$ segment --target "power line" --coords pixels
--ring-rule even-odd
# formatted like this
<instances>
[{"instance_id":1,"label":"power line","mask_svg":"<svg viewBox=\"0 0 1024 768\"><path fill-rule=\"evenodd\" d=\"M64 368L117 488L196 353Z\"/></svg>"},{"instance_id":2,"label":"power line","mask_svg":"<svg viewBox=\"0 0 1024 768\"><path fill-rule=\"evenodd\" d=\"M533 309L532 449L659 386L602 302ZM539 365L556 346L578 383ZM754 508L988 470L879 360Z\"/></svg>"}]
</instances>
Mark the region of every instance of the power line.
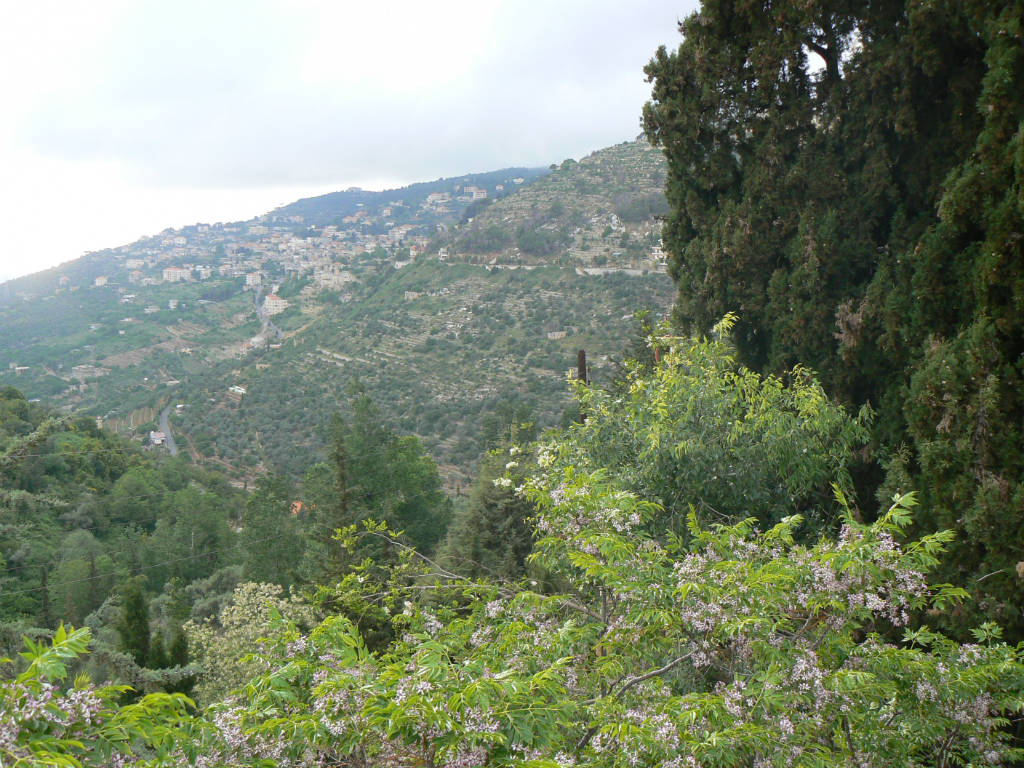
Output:
<instances>
[{"instance_id":1,"label":"power line","mask_svg":"<svg viewBox=\"0 0 1024 768\"><path fill-rule=\"evenodd\" d=\"M189 559L203 557L217 552L228 551L242 547L243 545L224 548L217 550L209 550L198 555L166 561L150 565L141 570L146 570L170 563L177 562L182 559ZM400 503L426 496L431 496L442 492L438 490L425 491L413 494L403 495ZM32 567L44 566L53 567L63 563L64 559L45 562L32 562ZM0 570L0 574L11 573L22 570L23 566L9 566ZM79 530L93 530L95 526L87 528L74 528L65 532L68 534L73 533ZM18 594L22 592L0 592L0 596ZM35 591L42 588L32 588L26 591ZM71 583L77 583L75 580L71 582L63 582L60 584ZM260 539L255 542L261 542L268 539ZM112 574L106 574L104 577Z\"/></svg>"},{"instance_id":2,"label":"power line","mask_svg":"<svg viewBox=\"0 0 1024 768\"><path fill-rule=\"evenodd\" d=\"M116 571L85 578L53 583L46 583L48 585L0 593L0 597L31 593L54 588L103 579L117 575ZM213 553L230 551L244 548L244 545L240 544L230 547L222 548L218 550L211 550L195 555L186 556L156 563L134 569L137 572L151 570L168 564L206 557ZM260 543L277 538L276 534L257 540L251 543Z\"/></svg>"},{"instance_id":3,"label":"power line","mask_svg":"<svg viewBox=\"0 0 1024 768\"><path fill-rule=\"evenodd\" d=\"M108 453L117 453L121 454L132 451L133 447L129 446L125 448L93 448L82 451L65 452L55 451L19 454L19 458L40 458L68 456L87 456ZM174 495L194 488L190 485L176 490L168 489L151 494L137 495L128 497L135 502L153 500ZM360 454L346 455L347 460L360 460L375 456L382 456L390 452L392 446L383 446ZM111 493L113 487L100 495L85 495L77 500L112 504ZM63 533L68 534L78 531L95 531L103 524L95 521L92 525L68 527ZM443 492L437 489L402 496L402 502ZM0 574L7 574L22 570L24 566L8 566L0 569ZM32 566L45 566L51 569L65 560L32 563ZM27 592L38 591L41 587L20 591L0 593L0 596L20 594ZM209 550L203 554L184 558L203 557L213 553L238 548L234 547L226 550ZM172 560L145 567L149 569L179 561ZM201 486L200 494L204 496L212 492ZM213 498L223 499L221 496L213 495ZM94 577L105 578L111 574ZM60 584L78 583L74 581Z\"/></svg>"},{"instance_id":4,"label":"power line","mask_svg":"<svg viewBox=\"0 0 1024 768\"><path fill-rule=\"evenodd\" d=\"M118 453L132 455L141 449L136 446L129 446L125 448L91 448L80 451L61 451L57 449L41 453L18 453L18 459L27 458L40 458L73 456L73 457L97 455L111 453ZM358 456L358 458L364 458L375 453L383 453L388 449L384 448L366 453ZM406 435L396 435L396 437L406 437Z\"/></svg>"},{"instance_id":5,"label":"power line","mask_svg":"<svg viewBox=\"0 0 1024 768\"><path fill-rule=\"evenodd\" d=\"M133 569L137 572L151 570L165 565L207 557L213 554L244 549L247 544L261 543L278 538L277 534L249 541L244 544L240 543L233 546L210 550L201 553L168 560ZM31 593L54 588L103 579L117 575L116 571L85 578L53 583L42 586L6 592L0 592L0 598L8 596ZM434 494L433 490L403 497L403 500L411 499Z\"/></svg>"}]
</instances>

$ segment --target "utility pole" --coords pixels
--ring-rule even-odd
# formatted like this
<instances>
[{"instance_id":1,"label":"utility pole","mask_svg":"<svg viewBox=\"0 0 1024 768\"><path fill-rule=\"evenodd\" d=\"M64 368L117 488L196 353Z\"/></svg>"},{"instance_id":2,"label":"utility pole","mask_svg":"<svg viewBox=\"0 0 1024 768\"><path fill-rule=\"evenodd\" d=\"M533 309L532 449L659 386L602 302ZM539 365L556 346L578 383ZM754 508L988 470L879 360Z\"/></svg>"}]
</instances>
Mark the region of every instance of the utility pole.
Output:
<instances>
[{"instance_id":1,"label":"utility pole","mask_svg":"<svg viewBox=\"0 0 1024 768\"><path fill-rule=\"evenodd\" d=\"M51 609L49 595L47 566L43 565L40 567L41 595L41 617L43 626L48 629L52 627L53 618L51 614Z\"/></svg>"},{"instance_id":2,"label":"utility pole","mask_svg":"<svg viewBox=\"0 0 1024 768\"><path fill-rule=\"evenodd\" d=\"M579 349L577 356L577 379L589 387L590 381L589 372L587 367L585 350ZM579 417L579 423L583 424L586 420L586 415L581 405Z\"/></svg>"}]
</instances>

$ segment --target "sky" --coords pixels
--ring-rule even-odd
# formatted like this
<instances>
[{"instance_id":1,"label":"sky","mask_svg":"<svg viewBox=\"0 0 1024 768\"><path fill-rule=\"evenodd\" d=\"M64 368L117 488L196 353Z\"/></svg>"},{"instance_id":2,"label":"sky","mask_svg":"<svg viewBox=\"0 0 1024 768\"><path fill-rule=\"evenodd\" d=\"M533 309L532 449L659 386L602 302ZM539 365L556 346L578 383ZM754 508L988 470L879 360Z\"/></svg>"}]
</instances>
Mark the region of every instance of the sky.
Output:
<instances>
[{"instance_id":1,"label":"sky","mask_svg":"<svg viewBox=\"0 0 1024 768\"><path fill-rule=\"evenodd\" d=\"M363 3L346 0L235 1L35 0L6 6L0 33L0 80L5 110L0 132L0 281L35 272L99 249L121 245L169 227L249 219L293 200L353 186L376 189L511 166L544 166L635 137L640 131L640 112L651 91L642 70L660 44L673 48L681 41L676 24L696 6L696 0L499 0Z\"/></svg>"}]
</instances>

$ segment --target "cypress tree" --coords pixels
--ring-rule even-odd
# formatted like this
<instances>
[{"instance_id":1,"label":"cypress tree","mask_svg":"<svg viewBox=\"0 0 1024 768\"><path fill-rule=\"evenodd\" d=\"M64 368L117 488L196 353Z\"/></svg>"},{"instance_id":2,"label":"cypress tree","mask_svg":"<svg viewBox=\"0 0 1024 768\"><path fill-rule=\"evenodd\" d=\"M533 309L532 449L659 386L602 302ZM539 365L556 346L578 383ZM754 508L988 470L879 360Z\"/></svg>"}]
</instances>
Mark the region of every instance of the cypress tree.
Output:
<instances>
[{"instance_id":1,"label":"cypress tree","mask_svg":"<svg viewBox=\"0 0 1024 768\"><path fill-rule=\"evenodd\" d=\"M173 633L168 655L168 667L186 667L190 661L187 639L182 629L179 625ZM166 686L168 693L181 693L190 696L195 683L195 676L189 676L183 678L176 683Z\"/></svg>"},{"instance_id":2,"label":"cypress tree","mask_svg":"<svg viewBox=\"0 0 1024 768\"><path fill-rule=\"evenodd\" d=\"M149 660L150 650L150 632L148 604L140 584L136 581L131 581L122 591L123 604L121 620L117 627L124 649L134 660L137 665L144 668Z\"/></svg>"},{"instance_id":3,"label":"cypress tree","mask_svg":"<svg viewBox=\"0 0 1024 768\"><path fill-rule=\"evenodd\" d=\"M170 662L164 642L163 637L163 633L159 629L151 636L148 659L146 666L151 669L164 669L170 666Z\"/></svg>"},{"instance_id":4,"label":"cypress tree","mask_svg":"<svg viewBox=\"0 0 1024 768\"><path fill-rule=\"evenodd\" d=\"M663 233L679 295L674 317L684 331L705 333L728 311L740 315L736 338L743 364L776 374L799 362L815 370L832 396L854 407L868 402L876 410L873 462L860 473L860 502L867 513L898 491L920 491L919 533L952 527L958 538L936 577L966 587L975 598L954 616L936 617L956 632L989 618L1004 624L1014 640L1024 637L1024 597L1016 565L1024 560L1024 162L1024 2L865 0L813 0L803 3L739 4L725 0L708 0L679 26L685 40L673 53L661 48L645 70L653 84L652 100L644 109L645 132L664 148L669 165L666 193L671 208Z\"/></svg>"}]
</instances>

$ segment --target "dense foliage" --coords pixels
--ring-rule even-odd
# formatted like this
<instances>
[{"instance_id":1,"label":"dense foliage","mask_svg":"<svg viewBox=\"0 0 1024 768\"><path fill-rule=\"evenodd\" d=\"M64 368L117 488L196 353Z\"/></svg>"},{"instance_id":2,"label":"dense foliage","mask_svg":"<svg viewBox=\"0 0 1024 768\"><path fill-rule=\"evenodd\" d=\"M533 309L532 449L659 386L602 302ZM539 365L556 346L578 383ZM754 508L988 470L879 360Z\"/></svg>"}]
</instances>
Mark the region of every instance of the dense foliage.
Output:
<instances>
[{"instance_id":1,"label":"dense foliage","mask_svg":"<svg viewBox=\"0 0 1024 768\"><path fill-rule=\"evenodd\" d=\"M999 766L1024 759L1018 736L1024 713L1024 644L1005 644L999 619L1020 637L1024 551L1021 424L1022 98L1021 3L836 0L759 4L708 0L681 25L685 40L674 54L661 49L647 71L656 88L644 124L669 157L667 242L679 291L678 322L704 333L673 335L641 314L641 334L608 389L573 381L577 404L538 442L528 421L567 345L606 322L590 297L606 292L604 310L640 291L625 278L600 287L555 268L484 273L481 267L427 260L396 270L382 250L362 254L358 289L304 318L296 307L277 317L291 342L215 367L249 388L224 396L226 378L180 388L213 407L175 414L205 453L233 454L260 479L244 493L181 458L162 460L78 417L59 417L10 388L0 389L0 643L9 648L25 634L22 656L0 661L0 765L393 766L720 766ZM516 200L479 206L465 234L475 250L513 249L516 260L618 247L617 259L653 246L662 197L616 189L608 221L554 198L531 204L511 230L498 225ZM484 455L468 497L452 503L422 442L395 429L432 433L449 457ZM437 354L463 378L460 388L416 380L392 361ZM541 191L612 177L602 157L556 166ZM201 364L112 327L103 331L114 344L150 343L162 372L196 373ZM518 353L531 370L511 396L495 383ZM318 436L298 435L312 407L322 416ZM297 301L309 285L292 278L281 291ZM209 310L234 314L243 333L250 306ZM367 376L324 379L324 365ZM312 200L305 207L315 216L339 200ZM462 368L471 360L487 374L477 383ZM270 352L296 367L273 371ZM478 429L466 436L470 399ZM228 290L218 301L251 303Z\"/></svg>"},{"instance_id":2,"label":"dense foliage","mask_svg":"<svg viewBox=\"0 0 1024 768\"><path fill-rule=\"evenodd\" d=\"M881 487L882 502L898 489L920 488L923 531L952 527L959 533L942 573L979 595L967 617L989 616L1009 624L1016 638L1024 631L1018 562L1024 561L1024 435L1020 430L1024 411L1024 273L1023 132L1024 6L1018 2L816 0L812 2L756 4L709 0L679 26L685 40L673 53L661 48L646 70L655 88L643 115L647 135L664 149L669 163L667 193L671 210L663 233L678 291L677 318L687 329L706 330L728 311L740 314L737 341L744 363L774 373L800 361L819 373L828 392L853 405L869 402L878 413L873 432L888 478L867 475L861 491Z\"/></svg>"},{"instance_id":3,"label":"dense foliage","mask_svg":"<svg viewBox=\"0 0 1024 768\"><path fill-rule=\"evenodd\" d=\"M925 578L952 537L948 531L906 541L914 499L903 495L871 525L858 522L840 493L833 507L840 527L834 534L797 539L802 517L789 514L763 529L752 519L707 526L692 512L681 537L664 524L666 509L628 489L614 467L579 461L606 419L656 442L655 416L636 398L606 410L591 409L586 423L547 437L530 451L516 492L533 504L536 543L531 560L549 576L547 589L526 581L496 585L440 569L405 546L376 580L368 562L357 566L338 586L350 597L378 606L396 630L394 643L370 652L352 621L332 616L308 631L282 617L267 630L273 638L246 663L263 670L228 698L184 719L171 696L153 696L127 708L136 727L116 748L137 764L247 765L630 766L639 764L679 766L1001 765L1022 755L1008 744L1004 719L1024 709L1022 649L1002 644L995 624L981 626L970 643L958 643L911 621L915 614L946 611L966 594L960 588L929 584ZM686 391L696 347L701 347L712 387L739 395L747 373L726 362L724 345L667 340L655 372L636 371L627 382L629 391ZM15 724L2 748L12 755L31 754L48 732L63 739L69 695L56 688L51 707ZM341 537L355 547L362 538L391 539L385 528L369 523L348 528ZM763 427L792 422L784 400L760 414ZM233 605L267 620L266 608L249 600L261 590L253 584ZM86 736L126 715L104 711L99 721L75 722ZM99 748L112 749L109 737L92 753L74 752L85 765L103 764ZM244 632L243 614L226 622ZM672 411L661 409L661 421L673 424ZM15 681L3 689L22 696ZM732 460L748 449L738 444Z\"/></svg>"},{"instance_id":4,"label":"dense foliage","mask_svg":"<svg viewBox=\"0 0 1024 768\"><path fill-rule=\"evenodd\" d=\"M576 468L604 467L628 489L662 505L666 528L685 536L685 521L691 509L706 523L734 522L751 516L767 527L792 514L804 514L816 531L831 524L824 511L832 498L832 483L850 491L852 484L848 468L867 439L870 414L865 408L854 420L828 399L810 371L799 367L781 377L763 376L736 365L734 349L725 336L732 330L733 318L729 316L715 327L715 339L672 338L675 348L672 367L656 366L647 374L637 365L624 384L610 391L579 386L577 393L586 422L576 428L578 454L570 458ZM665 337L655 334L648 339L655 355L665 356Z\"/></svg>"},{"instance_id":5,"label":"dense foliage","mask_svg":"<svg viewBox=\"0 0 1024 768\"><path fill-rule=\"evenodd\" d=\"M0 625L5 629L4 650L28 627L55 628L60 620L80 624L131 576L140 576L147 590L158 593L172 578L190 583L239 560L232 525L241 511L240 495L223 477L201 471L181 460L161 460L136 445L97 428L93 420L84 417L56 419L46 407L27 402L21 393L9 387L0 392ZM126 644L139 659L147 655L141 639Z\"/></svg>"}]
</instances>

